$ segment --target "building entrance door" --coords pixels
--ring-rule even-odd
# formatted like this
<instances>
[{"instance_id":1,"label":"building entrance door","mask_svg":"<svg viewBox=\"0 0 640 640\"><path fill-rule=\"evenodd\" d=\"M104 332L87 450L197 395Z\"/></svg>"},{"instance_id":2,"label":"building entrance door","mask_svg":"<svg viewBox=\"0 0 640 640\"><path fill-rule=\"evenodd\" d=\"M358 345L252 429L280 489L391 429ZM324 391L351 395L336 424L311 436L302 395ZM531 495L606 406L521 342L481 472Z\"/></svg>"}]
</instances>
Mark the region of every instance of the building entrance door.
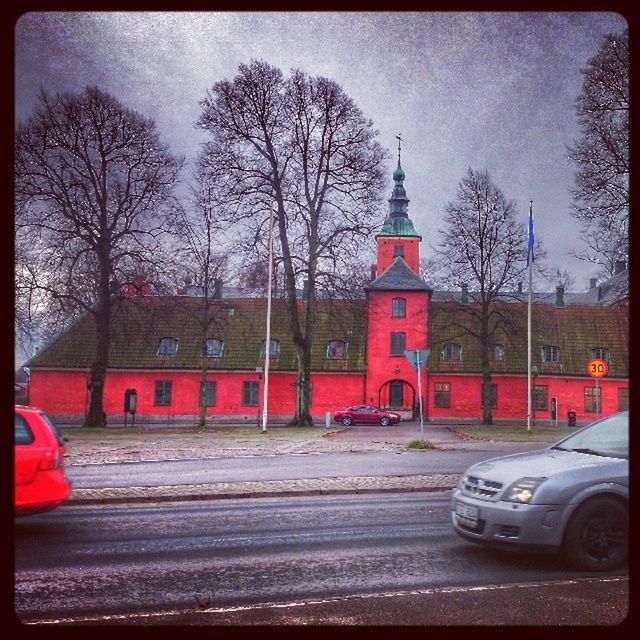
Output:
<instances>
[{"instance_id":1,"label":"building entrance door","mask_svg":"<svg viewBox=\"0 0 640 640\"><path fill-rule=\"evenodd\" d=\"M389 405L392 407L400 407L404 406L403 387L404 385L402 381L397 380L390 383L389 396Z\"/></svg>"}]
</instances>

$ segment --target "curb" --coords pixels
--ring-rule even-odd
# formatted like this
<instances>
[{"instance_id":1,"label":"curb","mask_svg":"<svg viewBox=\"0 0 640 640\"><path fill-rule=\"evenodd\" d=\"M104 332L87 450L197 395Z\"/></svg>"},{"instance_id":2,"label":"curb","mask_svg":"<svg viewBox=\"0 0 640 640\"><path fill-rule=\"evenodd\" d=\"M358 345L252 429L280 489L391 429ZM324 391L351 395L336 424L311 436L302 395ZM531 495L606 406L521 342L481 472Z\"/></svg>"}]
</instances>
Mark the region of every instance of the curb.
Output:
<instances>
[{"instance_id":1,"label":"curb","mask_svg":"<svg viewBox=\"0 0 640 640\"><path fill-rule=\"evenodd\" d=\"M135 487L82 489L73 491L65 505L85 505L188 501L307 496L388 493L430 492L450 490L457 486L459 474L433 474L419 476L387 477L332 478L308 480L220 483L204 485L182 485L151 487Z\"/></svg>"}]
</instances>

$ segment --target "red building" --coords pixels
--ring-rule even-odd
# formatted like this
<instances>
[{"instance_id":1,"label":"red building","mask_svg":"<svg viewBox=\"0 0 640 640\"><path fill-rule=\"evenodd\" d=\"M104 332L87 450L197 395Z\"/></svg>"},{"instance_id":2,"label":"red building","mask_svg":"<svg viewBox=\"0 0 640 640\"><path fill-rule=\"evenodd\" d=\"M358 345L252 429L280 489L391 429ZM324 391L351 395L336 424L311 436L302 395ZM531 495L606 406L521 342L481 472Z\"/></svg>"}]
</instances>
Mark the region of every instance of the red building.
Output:
<instances>
[{"instance_id":1,"label":"red building","mask_svg":"<svg viewBox=\"0 0 640 640\"><path fill-rule=\"evenodd\" d=\"M377 239L378 254L374 277L359 300L319 299L316 339L312 354L312 415L323 421L325 413L354 404L373 404L402 411L404 416L415 416L419 405L417 373L403 353L407 350L431 351L421 377L424 415L429 421L481 417L480 348L468 333L461 332L459 319L475 304L469 291L435 291L419 277L420 238L410 220L403 171L398 160L389 214ZM136 390L136 422L173 420L198 415L202 369L206 368L206 413L214 420L226 417L257 424L261 411L265 349L264 336L266 301L216 286L216 297L208 312L213 321L206 335L201 327L204 297L183 292L173 296L155 296L143 281L135 281L115 303L109 368L105 384L104 407L109 418L123 420L125 391ZM628 310L625 304L610 304L627 275L623 266L613 279L584 293L566 294L560 286L553 295L536 294L533 309L533 404L536 419L566 421L570 411L582 422L628 407ZM84 416L88 408L88 380L96 340L92 317L88 313L30 360L30 402L54 416ZM498 305L510 323L491 350L493 416L497 419L527 418L527 299L521 290L506 294ZM270 351L269 416L290 417L295 413L297 360L288 329L285 300L273 300ZM592 356L608 360L609 374L597 383L587 375L586 364Z\"/></svg>"}]
</instances>

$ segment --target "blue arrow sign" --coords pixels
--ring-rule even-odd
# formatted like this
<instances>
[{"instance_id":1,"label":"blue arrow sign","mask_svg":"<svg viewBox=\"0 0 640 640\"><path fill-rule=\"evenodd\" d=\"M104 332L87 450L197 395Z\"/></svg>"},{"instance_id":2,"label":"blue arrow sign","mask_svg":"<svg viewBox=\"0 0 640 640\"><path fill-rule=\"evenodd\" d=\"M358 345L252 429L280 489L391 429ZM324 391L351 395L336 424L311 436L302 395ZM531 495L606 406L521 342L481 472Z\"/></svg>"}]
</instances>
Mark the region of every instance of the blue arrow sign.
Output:
<instances>
[{"instance_id":1,"label":"blue arrow sign","mask_svg":"<svg viewBox=\"0 0 640 640\"><path fill-rule=\"evenodd\" d=\"M425 365L430 353L429 349L424 350L405 350L404 353L406 357L409 361L412 366L416 371L420 371Z\"/></svg>"}]
</instances>

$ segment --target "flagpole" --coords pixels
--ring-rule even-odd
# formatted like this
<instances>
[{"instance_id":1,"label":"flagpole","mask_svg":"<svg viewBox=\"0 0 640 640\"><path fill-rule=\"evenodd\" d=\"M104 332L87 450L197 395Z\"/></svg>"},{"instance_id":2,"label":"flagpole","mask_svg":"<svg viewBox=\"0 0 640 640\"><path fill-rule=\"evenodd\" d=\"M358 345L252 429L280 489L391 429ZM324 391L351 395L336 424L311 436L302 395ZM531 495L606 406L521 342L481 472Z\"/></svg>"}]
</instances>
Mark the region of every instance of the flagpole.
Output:
<instances>
[{"instance_id":1,"label":"flagpole","mask_svg":"<svg viewBox=\"0 0 640 640\"><path fill-rule=\"evenodd\" d=\"M274 209L276 202L274 201L270 210L268 245L268 252L269 256L268 271L267 304L266 332L265 353L264 373L265 373L263 393L262 433L267 432L268 404L269 369L270 361L270 346L271 324L271 314L273 267L273 220Z\"/></svg>"},{"instance_id":2,"label":"flagpole","mask_svg":"<svg viewBox=\"0 0 640 640\"><path fill-rule=\"evenodd\" d=\"M534 201L530 201L529 232L529 237L527 257L528 271L528 300L527 331L528 340L527 349L527 432L531 432L532 404L531 373L532 345L531 342L532 338L531 331L532 301L532 276L533 248L532 244L533 240L532 205Z\"/></svg>"}]
</instances>

